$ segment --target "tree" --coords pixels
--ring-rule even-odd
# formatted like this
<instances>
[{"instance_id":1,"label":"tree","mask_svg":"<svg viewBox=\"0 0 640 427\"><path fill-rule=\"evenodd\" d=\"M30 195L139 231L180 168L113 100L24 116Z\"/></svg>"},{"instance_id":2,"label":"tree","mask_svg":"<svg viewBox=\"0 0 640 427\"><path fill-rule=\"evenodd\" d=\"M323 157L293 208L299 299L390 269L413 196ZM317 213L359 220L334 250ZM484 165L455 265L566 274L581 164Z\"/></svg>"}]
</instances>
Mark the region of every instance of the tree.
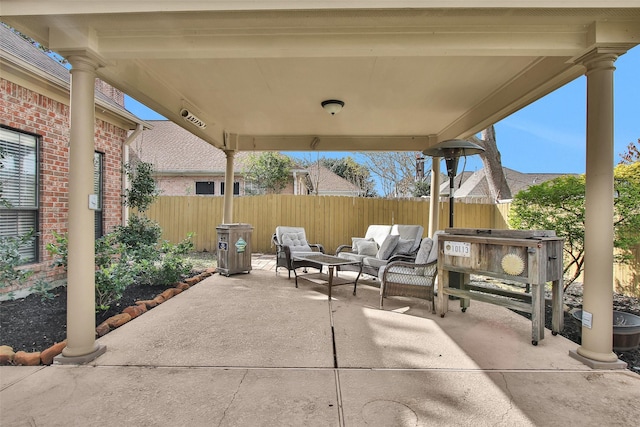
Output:
<instances>
[{"instance_id":1,"label":"tree","mask_svg":"<svg viewBox=\"0 0 640 427\"><path fill-rule=\"evenodd\" d=\"M421 153L411 152L366 152L362 154L366 159L366 165L372 173L378 177L382 188L384 197L406 197L412 195L416 174L416 159L423 156ZM431 166L425 164L425 168L429 171ZM429 178L429 172L426 173L425 180Z\"/></svg>"},{"instance_id":2,"label":"tree","mask_svg":"<svg viewBox=\"0 0 640 427\"><path fill-rule=\"evenodd\" d=\"M413 198L414 197L421 197L430 195L430 191L431 189L430 185L430 181L424 178L423 179L415 181L414 186L412 193Z\"/></svg>"},{"instance_id":3,"label":"tree","mask_svg":"<svg viewBox=\"0 0 640 427\"><path fill-rule=\"evenodd\" d=\"M620 163L625 164L631 164L640 161L640 137L636 143L632 142L627 146L627 152L620 155L622 159Z\"/></svg>"},{"instance_id":4,"label":"tree","mask_svg":"<svg viewBox=\"0 0 640 427\"><path fill-rule=\"evenodd\" d=\"M136 209L140 212L145 212L157 197L159 193L153 176L154 170L153 164L145 162L139 162L134 166L131 164L125 164L124 169L131 183L131 187L126 190L123 196L123 204Z\"/></svg>"},{"instance_id":5,"label":"tree","mask_svg":"<svg viewBox=\"0 0 640 427\"><path fill-rule=\"evenodd\" d=\"M291 170L293 166L293 162L289 157L277 152L265 152L260 154L252 154L248 156L245 165L244 174L246 180L254 184L255 187L263 191L276 194L281 192L291 180Z\"/></svg>"},{"instance_id":6,"label":"tree","mask_svg":"<svg viewBox=\"0 0 640 427\"><path fill-rule=\"evenodd\" d=\"M348 156L340 159L334 159L324 158L319 160L320 164L334 173L358 187L362 192L365 197L375 197L375 184L372 178L369 170L365 165L358 164L352 157Z\"/></svg>"},{"instance_id":7,"label":"tree","mask_svg":"<svg viewBox=\"0 0 640 427\"><path fill-rule=\"evenodd\" d=\"M479 155L482 159L491 198L495 201L507 199L511 199L512 195L504 174L501 162L501 155L497 148L496 137L494 126L493 125L481 132L481 138L474 136L471 141L476 143L486 150Z\"/></svg>"},{"instance_id":8,"label":"tree","mask_svg":"<svg viewBox=\"0 0 640 427\"><path fill-rule=\"evenodd\" d=\"M578 278L584 268L584 260L585 176L563 176L528 188L518 193L514 198L511 208L510 226L517 229L542 229L555 230L557 235L565 239L564 255L566 255L564 273L571 275L565 282L565 288ZM614 171L614 188L615 192L614 209L614 247L621 250L615 255L618 262L624 262L630 259L630 250L640 243L640 170L640 161L630 165L619 164Z\"/></svg>"}]
</instances>

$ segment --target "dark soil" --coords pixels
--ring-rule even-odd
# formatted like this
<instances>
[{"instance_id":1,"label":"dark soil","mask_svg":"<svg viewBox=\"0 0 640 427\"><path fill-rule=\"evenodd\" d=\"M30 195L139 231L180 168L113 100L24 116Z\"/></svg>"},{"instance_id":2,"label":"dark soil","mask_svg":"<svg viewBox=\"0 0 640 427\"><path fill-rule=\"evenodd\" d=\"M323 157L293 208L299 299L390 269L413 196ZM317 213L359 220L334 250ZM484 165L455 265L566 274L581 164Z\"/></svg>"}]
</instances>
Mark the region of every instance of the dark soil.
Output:
<instances>
[{"instance_id":1,"label":"dark soil","mask_svg":"<svg viewBox=\"0 0 640 427\"><path fill-rule=\"evenodd\" d=\"M35 352L44 350L56 343L63 341L66 337L66 324L67 290L64 285L50 290L52 298L46 299L37 294L31 294L25 298L0 302L0 345L8 345L15 351ZM108 311L96 313L96 326L112 316L121 313L124 308L135 305L135 301L152 299L168 288L164 286L134 285L127 287L121 300L111 305Z\"/></svg>"},{"instance_id":2,"label":"dark soil","mask_svg":"<svg viewBox=\"0 0 640 427\"><path fill-rule=\"evenodd\" d=\"M43 299L40 295L34 294L22 299L0 302L0 345L9 345L16 351L36 352L45 350L52 345L65 339L66 335L66 286L53 289L51 299ZM112 305L108 311L96 314L96 326L108 318L119 313L125 308L140 300L152 299L167 288L162 286L131 285L126 290L120 302ZM581 344L581 323L565 310L564 330L559 334L578 344ZM640 316L640 300L614 293L613 310L631 313ZM565 293L565 306L571 309L582 309L582 285L574 282ZM633 351L616 352L620 360L627 362L629 370L640 374L640 348ZM546 317L546 327L551 330L551 308L547 304ZM527 313L518 313L529 318Z\"/></svg>"},{"instance_id":3,"label":"dark soil","mask_svg":"<svg viewBox=\"0 0 640 427\"><path fill-rule=\"evenodd\" d=\"M564 330L559 334L578 344L581 344L581 322L573 317L572 312L582 308L582 283L573 282L566 291L564 297L564 303L565 307L564 316ZM613 298L613 310L629 313L640 316L640 300L638 299L614 293ZM627 369L640 374L640 347L632 351L614 351L617 355L619 359L627 363ZM545 309L545 325L547 329L552 330L552 311L549 299L552 295L548 294ZM530 318L530 314L517 312L525 317Z\"/></svg>"}]
</instances>

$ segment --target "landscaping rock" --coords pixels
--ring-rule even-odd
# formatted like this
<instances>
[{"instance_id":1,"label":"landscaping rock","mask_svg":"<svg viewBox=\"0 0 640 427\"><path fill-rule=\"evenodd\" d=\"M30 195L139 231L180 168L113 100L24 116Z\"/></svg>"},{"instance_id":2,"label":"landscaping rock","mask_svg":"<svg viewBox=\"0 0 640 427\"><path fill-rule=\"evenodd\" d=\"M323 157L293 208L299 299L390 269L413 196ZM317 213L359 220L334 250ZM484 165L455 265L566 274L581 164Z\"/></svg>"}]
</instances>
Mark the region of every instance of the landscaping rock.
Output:
<instances>
[{"instance_id":1,"label":"landscaping rock","mask_svg":"<svg viewBox=\"0 0 640 427\"><path fill-rule=\"evenodd\" d=\"M119 327L128 322L131 320L131 316L126 313L122 313L117 315L113 316L105 321L110 327L114 329Z\"/></svg>"},{"instance_id":2,"label":"landscaping rock","mask_svg":"<svg viewBox=\"0 0 640 427\"><path fill-rule=\"evenodd\" d=\"M144 300L142 301L136 301L136 305L143 305L148 309L150 309L155 307L159 304L154 300Z\"/></svg>"},{"instance_id":3,"label":"landscaping rock","mask_svg":"<svg viewBox=\"0 0 640 427\"><path fill-rule=\"evenodd\" d=\"M157 295L153 300L157 306L158 305L163 303L167 300L161 295Z\"/></svg>"},{"instance_id":4,"label":"landscaping rock","mask_svg":"<svg viewBox=\"0 0 640 427\"><path fill-rule=\"evenodd\" d=\"M15 354L12 347L6 345L2 345L1 347L0 345L0 364L3 365L10 364L13 362Z\"/></svg>"},{"instance_id":5,"label":"landscaping rock","mask_svg":"<svg viewBox=\"0 0 640 427\"><path fill-rule=\"evenodd\" d=\"M171 288L167 289L163 292L160 294L165 300L165 301L170 299L171 298L175 295L175 288Z\"/></svg>"},{"instance_id":6,"label":"landscaping rock","mask_svg":"<svg viewBox=\"0 0 640 427\"><path fill-rule=\"evenodd\" d=\"M55 356L59 355L66 346L67 342L65 341L55 344L42 352L40 356L41 362L44 365L51 365Z\"/></svg>"},{"instance_id":7,"label":"landscaping rock","mask_svg":"<svg viewBox=\"0 0 640 427\"><path fill-rule=\"evenodd\" d=\"M137 317L142 314L146 312L147 310L145 305L141 304L141 305L130 306L124 309L122 312L130 315L132 319Z\"/></svg>"},{"instance_id":8,"label":"landscaping rock","mask_svg":"<svg viewBox=\"0 0 640 427\"><path fill-rule=\"evenodd\" d=\"M102 323L96 328L96 335L99 337L101 337L105 335L110 332L111 328L106 321Z\"/></svg>"},{"instance_id":9,"label":"landscaping rock","mask_svg":"<svg viewBox=\"0 0 640 427\"><path fill-rule=\"evenodd\" d=\"M40 365L41 359L41 352L37 352L29 353L22 351L18 351L15 355L14 360L15 365L30 366L36 366Z\"/></svg>"},{"instance_id":10,"label":"landscaping rock","mask_svg":"<svg viewBox=\"0 0 640 427\"><path fill-rule=\"evenodd\" d=\"M182 291L189 289L190 287L191 286L186 283L182 282L176 285L176 289L180 289Z\"/></svg>"},{"instance_id":11,"label":"landscaping rock","mask_svg":"<svg viewBox=\"0 0 640 427\"><path fill-rule=\"evenodd\" d=\"M185 279L185 283L186 283L191 286L198 283L201 279L197 276L193 276L195 277L192 277Z\"/></svg>"}]
</instances>

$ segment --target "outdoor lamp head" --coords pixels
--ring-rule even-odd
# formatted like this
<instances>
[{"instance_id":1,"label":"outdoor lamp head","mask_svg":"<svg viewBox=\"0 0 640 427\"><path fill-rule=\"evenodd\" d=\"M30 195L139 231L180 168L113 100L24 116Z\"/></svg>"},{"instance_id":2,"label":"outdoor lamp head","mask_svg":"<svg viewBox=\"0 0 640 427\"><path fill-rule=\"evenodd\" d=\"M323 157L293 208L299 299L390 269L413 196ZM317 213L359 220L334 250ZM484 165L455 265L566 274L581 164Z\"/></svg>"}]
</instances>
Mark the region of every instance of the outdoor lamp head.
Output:
<instances>
[{"instance_id":1,"label":"outdoor lamp head","mask_svg":"<svg viewBox=\"0 0 640 427\"><path fill-rule=\"evenodd\" d=\"M464 140L453 139L451 140L446 140L424 150L423 154L433 157L441 157L447 159L459 158L459 157L472 155L481 153L485 151L482 147L474 143Z\"/></svg>"}]
</instances>

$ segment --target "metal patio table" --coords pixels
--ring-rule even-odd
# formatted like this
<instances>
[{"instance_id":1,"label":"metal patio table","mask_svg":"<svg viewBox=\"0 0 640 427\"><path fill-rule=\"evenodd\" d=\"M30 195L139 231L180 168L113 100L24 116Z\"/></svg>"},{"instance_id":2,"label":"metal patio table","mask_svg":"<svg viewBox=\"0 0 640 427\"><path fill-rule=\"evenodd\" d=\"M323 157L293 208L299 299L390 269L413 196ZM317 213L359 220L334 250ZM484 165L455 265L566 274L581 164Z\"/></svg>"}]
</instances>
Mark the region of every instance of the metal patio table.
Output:
<instances>
[{"instance_id":1,"label":"metal patio table","mask_svg":"<svg viewBox=\"0 0 640 427\"><path fill-rule=\"evenodd\" d=\"M353 283L354 287L353 293L355 296L356 292L357 282L361 274L362 268L361 262L346 259L335 256L323 254L306 254L304 255L293 255L293 259L296 260L311 262L328 267L329 274L319 273L313 273L300 275L300 277L313 280L313 279L322 281L324 285L328 286L328 298L331 299L331 290L333 286L348 284ZM344 265L358 265L360 268L357 276L355 280L338 277L334 275L335 267L343 266ZM296 288L298 287L298 272L294 269Z\"/></svg>"}]
</instances>

